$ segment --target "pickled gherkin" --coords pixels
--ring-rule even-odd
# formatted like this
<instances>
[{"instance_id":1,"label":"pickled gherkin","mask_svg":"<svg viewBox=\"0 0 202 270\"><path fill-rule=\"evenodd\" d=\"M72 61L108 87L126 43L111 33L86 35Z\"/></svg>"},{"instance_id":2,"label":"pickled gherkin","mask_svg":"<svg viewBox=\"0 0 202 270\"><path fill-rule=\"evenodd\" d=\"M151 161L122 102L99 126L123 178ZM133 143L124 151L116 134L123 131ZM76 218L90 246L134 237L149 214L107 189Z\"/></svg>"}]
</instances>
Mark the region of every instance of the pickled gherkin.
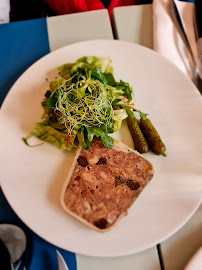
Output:
<instances>
[{"instance_id":1,"label":"pickled gherkin","mask_svg":"<svg viewBox=\"0 0 202 270\"><path fill-rule=\"evenodd\" d=\"M127 120L128 127L132 136L135 148L139 153L144 153L148 152L149 148L148 144L144 136L141 131L139 126L138 123L137 119L135 117L133 118L128 117Z\"/></svg>"},{"instance_id":2,"label":"pickled gherkin","mask_svg":"<svg viewBox=\"0 0 202 270\"><path fill-rule=\"evenodd\" d=\"M157 131L154 127L150 120L148 118L144 119L146 120L140 119L140 128L146 139L152 152L153 152L158 155L161 155L166 156L166 148L165 144L162 141L160 136Z\"/></svg>"}]
</instances>

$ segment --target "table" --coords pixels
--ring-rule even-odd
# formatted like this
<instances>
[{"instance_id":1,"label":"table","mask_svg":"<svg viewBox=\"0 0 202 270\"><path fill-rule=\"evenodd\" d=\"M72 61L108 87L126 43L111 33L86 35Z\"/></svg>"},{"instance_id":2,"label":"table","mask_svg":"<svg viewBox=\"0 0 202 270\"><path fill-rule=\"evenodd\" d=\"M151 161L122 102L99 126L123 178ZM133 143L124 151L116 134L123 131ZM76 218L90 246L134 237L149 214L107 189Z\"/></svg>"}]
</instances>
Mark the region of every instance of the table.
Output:
<instances>
[{"instance_id":1,"label":"table","mask_svg":"<svg viewBox=\"0 0 202 270\"><path fill-rule=\"evenodd\" d=\"M1 104L10 88L20 75L33 63L48 53L66 45L79 41L94 39L119 39L137 43L152 49L152 5L144 5L118 8L114 9L112 21L112 27L106 10L96 11L38 19L0 25L0 54L3 64L0 69L0 77L3 78L0 82L0 104ZM59 249L64 257L70 269L89 269L104 269L109 270L117 269L158 270L163 269L168 270L183 269L192 256L202 244L202 205L184 227L168 239L157 246L139 253L118 258L103 258L89 257L69 252ZM55 253L56 247L48 243L29 230L18 218L13 212L6 200L2 192L0 194L0 222L10 222L22 226L30 236L30 245L34 249L35 253L31 260L29 269L56 269L56 260ZM46 256L52 262L43 263L42 262L42 256ZM15 50L12 50L12 42L15 42ZM50 252L46 254L46 247L48 246ZM33 237L36 242L31 242Z\"/></svg>"},{"instance_id":2,"label":"table","mask_svg":"<svg viewBox=\"0 0 202 270\"><path fill-rule=\"evenodd\" d=\"M184 225L182 229L165 241L158 246L160 252L160 256L165 270L174 270L183 269L189 260L194 254L202 245L202 203L198 210L188 222ZM115 7L113 16L116 38L124 41L133 42L152 49L153 47L153 42L152 33L153 29L152 20L152 4L144 5L130 7L116 8Z\"/></svg>"}]
</instances>

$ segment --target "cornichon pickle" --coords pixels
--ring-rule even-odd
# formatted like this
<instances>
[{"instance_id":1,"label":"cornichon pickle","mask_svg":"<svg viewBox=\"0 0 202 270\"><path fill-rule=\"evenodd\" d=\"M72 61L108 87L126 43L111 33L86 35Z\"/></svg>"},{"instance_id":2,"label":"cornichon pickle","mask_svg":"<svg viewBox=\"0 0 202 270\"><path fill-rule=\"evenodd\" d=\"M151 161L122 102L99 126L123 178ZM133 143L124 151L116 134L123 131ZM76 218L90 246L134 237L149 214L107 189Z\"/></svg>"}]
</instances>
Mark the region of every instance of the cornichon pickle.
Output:
<instances>
[{"instance_id":1,"label":"cornichon pickle","mask_svg":"<svg viewBox=\"0 0 202 270\"><path fill-rule=\"evenodd\" d=\"M144 119L146 120L140 119L140 128L146 139L152 152L153 152L158 155L161 155L166 156L166 147L164 143L162 141L160 137L160 136L157 131L154 127L150 120L148 118Z\"/></svg>"},{"instance_id":2,"label":"cornichon pickle","mask_svg":"<svg viewBox=\"0 0 202 270\"><path fill-rule=\"evenodd\" d=\"M141 153L145 153L148 152L149 148L148 144L144 136L141 131L136 118L135 117L133 118L128 117L127 119L127 123L131 134L133 139L134 145L136 150Z\"/></svg>"}]
</instances>

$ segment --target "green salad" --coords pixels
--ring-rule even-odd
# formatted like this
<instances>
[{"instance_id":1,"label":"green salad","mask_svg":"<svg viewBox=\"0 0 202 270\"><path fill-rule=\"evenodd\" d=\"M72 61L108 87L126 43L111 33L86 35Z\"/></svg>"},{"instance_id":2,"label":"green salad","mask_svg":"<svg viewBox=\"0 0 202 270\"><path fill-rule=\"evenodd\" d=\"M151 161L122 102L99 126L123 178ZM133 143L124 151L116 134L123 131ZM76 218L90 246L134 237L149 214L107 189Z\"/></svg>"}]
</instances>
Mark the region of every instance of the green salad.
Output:
<instances>
[{"instance_id":1,"label":"green salad","mask_svg":"<svg viewBox=\"0 0 202 270\"><path fill-rule=\"evenodd\" d=\"M134 105L130 103L132 99L133 91L129 84L121 80L117 82L113 75L113 69L111 65L111 61L108 57L101 58L94 56L87 56L79 59L74 63L65 64L58 67L59 73L57 79L51 82L49 89L45 94L42 104L44 111L42 122L36 124L34 128L28 137L24 138L24 142L29 145L28 140L31 136L35 136L41 140L52 144L63 149L70 150L74 147L81 146L89 150L90 144L94 137L101 138L105 147L113 147L114 141L110 134L120 129L122 120L128 117L134 118L133 111L137 111L143 119L147 116L145 114L134 108Z\"/></svg>"}]
</instances>

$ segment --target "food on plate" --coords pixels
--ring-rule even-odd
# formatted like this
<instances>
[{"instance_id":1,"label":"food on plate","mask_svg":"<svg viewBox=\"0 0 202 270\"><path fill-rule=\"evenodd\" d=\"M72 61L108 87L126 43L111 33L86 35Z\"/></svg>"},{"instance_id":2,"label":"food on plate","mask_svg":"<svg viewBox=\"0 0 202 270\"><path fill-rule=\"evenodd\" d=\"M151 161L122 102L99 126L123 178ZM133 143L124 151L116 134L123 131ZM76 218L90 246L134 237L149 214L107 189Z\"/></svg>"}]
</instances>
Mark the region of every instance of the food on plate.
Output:
<instances>
[{"instance_id":1,"label":"food on plate","mask_svg":"<svg viewBox=\"0 0 202 270\"><path fill-rule=\"evenodd\" d=\"M90 142L90 148L88 149L81 148L78 150L61 194L61 204L65 211L96 231L103 232L109 231L116 226L122 217L126 215L128 210L152 178L154 173L152 164L140 154L119 141L115 140L113 148L106 148L101 140L97 139Z\"/></svg>"},{"instance_id":2,"label":"food on plate","mask_svg":"<svg viewBox=\"0 0 202 270\"><path fill-rule=\"evenodd\" d=\"M110 59L106 57L87 56L79 59L74 63L61 65L58 69L59 73L57 79L50 82L49 90L45 94L42 104L44 111L42 123L37 123L28 137L23 139L28 146L28 139L33 136L38 138L43 141L48 142L60 148L70 150L74 147L82 146L87 150L94 137L100 138L106 147L113 147L114 141L110 134L120 129L122 121L128 117L134 117L133 111L136 111L143 119L147 116L137 109L130 103L132 99L133 91L130 85L122 80L116 81L114 77Z\"/></svg>"},{"instance_id":3,"label":"food on plate","mask_svg":"<svg viewBox=\"0 0 202 270\"><path fill-rule=\"evenodd\" d=\"M156 154L161 154L165 156L165 147L159 135L149 120L146 114L136 109L134 103L130 103L133 97L133 91L130 85L122 80L116 81L114 77L110 58L104 57L88 56L77 59L74 63L69 63L58 67L59 74L56 80L50 82L49 88L46 92L42 105L44 110L43 121L36 124L28 137L22 140L29 146L28 139L33 136L41 140L52 144L61 149L70 150L74 147L82 147L89 150L91 140L95 138L100 138L105 147L112 148L114 144L114 139L109 135L120 129L123 120L127 118L127 123L133 139L136 150L141 153L145 153L150 149Z\"/></svg>"},{"instance_id":4,"label":"food on plate","mask_svg":"<svg viewBox=\"0 0 202 270\"><path fill-rule=\"evenodd\" d=\"M147 119L140 119L140 128L142 131L145 137L148 142L150 148L152 152L153 152L158 155L161 155L166 156L166 147L157 131L151 122L150 119L146 118Z\"/></svg>"},{"instance_id":5,"label":"food on plate","mask_svg":"<svg viewBox=\"0 0 202 270\"><path fill-rule=\"evenodd\" d=\"M135 149L140 153L145 153L149 151L149 149L154 153L157 155L161 155L166 156L166 147L161 138L159 134L153 125L148 117L142 118L139 119L141 120L137 120L135 116L132 118L128 117L127 120L127 124L133 139Z\"/></svg>"},{"instance_id":6,"label":"food on plate","mask_svg":"<svg viewBox=\"0 0 202 270\"><path fill-rule=\"evenodd\" d=\"M130 131L131 135L133 139L135 149L140 153L144 153L148 152L149 148L148 144L145 138L140 129L137 119L134 117L132 118L128 117L127 120L128 127Z\"/></svg>"},{"instance_id":7,"label":"food on plate","mask_svg":"<svg viewBox=\"0 0 202 270\"><path fill-rule=\"evenodd\" d=\"M137 109L132 101L133 91L130 85L122 80L116 81L114 77L110 59L106 57L85 56L72 63L68 63L58 67L59 73L57 78L51 82L42 102L44 113L42 117L42 122L36 124L28 137L23 140L28 145L28 140L32 135L61 149L70 150L74 147L78 148L75 158L62 192L61 201L63 208L72 215L95 230L103 232L112 229L126 213L153 176L153 165L141 155L150 149L156 154L161 154L165 156L165 147L154 127L148 119L146 114ZM109 135L121 129L122 121L126 118L137 152Z\"/></svg>"}]
</instances>

